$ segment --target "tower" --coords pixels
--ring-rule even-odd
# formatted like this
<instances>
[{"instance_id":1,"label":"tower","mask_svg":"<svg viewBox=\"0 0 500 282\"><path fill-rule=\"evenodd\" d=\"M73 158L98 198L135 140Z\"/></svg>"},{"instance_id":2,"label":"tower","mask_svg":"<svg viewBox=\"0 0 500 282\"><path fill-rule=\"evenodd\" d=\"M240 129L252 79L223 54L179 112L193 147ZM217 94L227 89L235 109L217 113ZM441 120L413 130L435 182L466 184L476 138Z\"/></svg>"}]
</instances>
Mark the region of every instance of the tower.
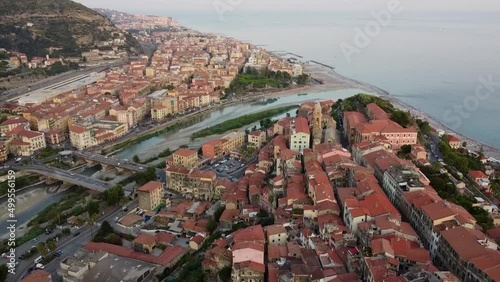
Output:
<instances>
[{"instance_id":1,"label":"tower","mask_svg":"<svg viewBox=\"0 0 500 282\"><path fill-rule=\"evenodd\" d=\"M322 116L323 117L321 106L319 102L317 102L314 107L313 114L313 144L316 145L320 144L322 140L323 134Z\"/></svg>"}]
</instances>

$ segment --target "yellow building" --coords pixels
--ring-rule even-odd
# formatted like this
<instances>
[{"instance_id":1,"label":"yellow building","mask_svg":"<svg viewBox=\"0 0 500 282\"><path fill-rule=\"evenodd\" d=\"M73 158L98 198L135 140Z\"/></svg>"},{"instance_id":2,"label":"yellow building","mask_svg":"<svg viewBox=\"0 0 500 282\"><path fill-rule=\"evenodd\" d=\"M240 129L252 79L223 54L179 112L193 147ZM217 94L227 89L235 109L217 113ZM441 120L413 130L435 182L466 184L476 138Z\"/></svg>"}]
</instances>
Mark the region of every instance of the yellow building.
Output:
<instances>
[{"instance_id":1,"label":"yellow building","mask_svg":"<svg viewBox=\"0 0 500 282\"><path fill-rule=\"evenodd\" d=\"M146 184L142 186L138 189L139 207L143 210L153 210L158 207L161 203L164 195L164 186L162 182L155 181L151 181Z\"/></svg>"},{"instance_id":2,"label":"yellow building","mask_svg":"<svg viewBox=\"0 0 500 282\"><path fill-rule=\"evenodd\" d=\"M266 140L266 132L257 130L250 133L249 133L248 137L248 141L249 145L253 146L257 148L260 148Z\"/></svg>"},{"instance_id":3,"label":"yellow building","mask_svg":"<svg viewBox=\"0 0 500 282\"><path fill-rule=\"evenodd\" d=\"M286 229L281 225L272 225L266 227L267 238L269 246L270 245L286 245L288 237L288 234Z\"/></svg>"},{"instance_id":4,"label":"yellow building","mask_svg":"<svg viewBox=\"0 0 500 282\"><path fill-rule=\"evenodd\" d=\"M180 149L173 153L173 165L177 167L194 168L198 167L199 164L198 153L197 151L189 149Z\"/></svg>"},{"instance_id":5,"label":"yellow building","mask_svg":"<svg viewBox=\"0 0 500 282\"><path fill-rule=\"evenodd\" d=\"M161 99L156 99L152 101L151 116L153 121L157 121L157 122L165 120L167 117L172 116L178 113L179 109L178 101L177 97L172 97L168 96Z\"/></svg>"},{"instance_id":6,"label":"yellow building","mask_svg":"<svg viewBox=\"0 0 500 282\"><path fill-rule=\"evenodd\" d=\"M224 155L234 150L239 148L244 145L245 140L245 136L243 133L239 132L233 132L223 137L222 138L223 144L222 142L223 155Z\"/></svg>"}]
</instances>

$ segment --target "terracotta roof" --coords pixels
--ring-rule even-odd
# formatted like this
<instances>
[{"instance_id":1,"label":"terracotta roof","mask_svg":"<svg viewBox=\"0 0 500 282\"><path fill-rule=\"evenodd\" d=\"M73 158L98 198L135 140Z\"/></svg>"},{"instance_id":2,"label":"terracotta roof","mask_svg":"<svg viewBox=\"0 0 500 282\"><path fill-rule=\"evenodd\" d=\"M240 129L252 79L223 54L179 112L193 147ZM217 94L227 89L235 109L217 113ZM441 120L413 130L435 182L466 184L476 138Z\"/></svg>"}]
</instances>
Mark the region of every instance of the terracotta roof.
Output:
<instances>
[{"instance_id":1,"label":"terracotta roof","mask_svg":"<svg viewBox=\"0 0 500 282\"><path fill-rule=\"evenodd\" d=\"M188 157L196 154L197 156L198 152L197 151L189 149L181 148L183 149L180 149L175 152L174 151L174 155L176 155L184 157Z\"/></svg>"},{"instance_id":2,"label":"terracotta roof","mask_svg":"<svg viewBox=\"0 0 500 282\"><path fill-rule=\"evenodd\" d=\"M141 233L137 238L133 240L133 243L144 245L152 246L156 244L156 238L155 236L144 233Z\"/></svg>"},{"instance_id":3,"label":"terracotta roof","mask_svg":"<svg viewBox=\"0 0 500 282\"><path fill-rule=\"evenodd\" d=\"M163 187L163 183L162 182L154 181L149 181L149 182L139 188L138 190L142 192L146 192L150 193L158 189L160 189Z\"/></svg>"},{"instance_id":4,"label":"terracotta roof","mask_svg":"<svg viewBox=\"0 0 500 282\"><path fill-rule=\"evenodd\" d=\"M463 227L457 227L447 230L445 230L440 232L444 240L446 240L450 246L454 249L458 256L464 260L469 260L473 258L479 257L483 255L490 254L488 250L478 242L478 239L484 239L486 238L484 234L477 230L470 229Z\"/></svg>"},{"instance_id":5,"label":"terracotta roof","mask_svg":"<svg viewBox=\"0 0 500 282\"><path fill-rule=\"evenodd\" d=\"M269 225L271 226L266 226L265 229L268 236L270 236L278 234L287 233L286 229L281 225Z\"/></svg>"},{"instance_id":6,"label":"terracotta roof","mask_svg":"<svg viewBox=\"0 0 500 282\"><path fill-rule=\"evenodd\" d=\"M469 171L469 174L474 180L480 178L484 178L488 179L488 176L484 173L481 171Z\"/></svg>"},{"instance_id":7,"label":"terracotta roof","mask_svg":"<svg viewBox=\"0 0 500 282\"><path fill-rule=\"evenodd\" d=\"M204 237L200 235L197 235L195 236L190 240L198 244L199 246L205 239Z\"/></svg>"},{"instance_id":8,"label":"terracotta roof","mask_svg":"<svg viewBox=\"0 0 500 282\"><path fill-rule=\"evenodd\" d=\"M295 129L297 133L302 133L310 135L310 131L307 119L304 117L297 117L295 121Z\"/></svg>"},{"instance_id":9,"label":"terracotta roof","mask_svg":"<svg viewBox=\"0 0 500 282\"><path fill-rule=\"evenodd\" d=\"M29 274L24 278L20 281L23 282L51 282L52 280L51 275L49 272L42 270L35 270L35 271Z\"/></svg>"}]
</instances>

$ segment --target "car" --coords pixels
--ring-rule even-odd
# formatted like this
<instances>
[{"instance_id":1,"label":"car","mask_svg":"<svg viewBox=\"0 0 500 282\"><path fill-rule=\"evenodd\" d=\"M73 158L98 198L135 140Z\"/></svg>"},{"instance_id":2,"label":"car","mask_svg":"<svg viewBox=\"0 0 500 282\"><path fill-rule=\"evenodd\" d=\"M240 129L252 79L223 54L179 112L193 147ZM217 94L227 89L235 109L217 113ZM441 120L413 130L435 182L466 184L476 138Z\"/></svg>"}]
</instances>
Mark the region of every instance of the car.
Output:
<instances>
[{"instance_id":1,"label":"car","mask_svg":"<svg viewBox=\"0 0 500 282\"><path fill-rule=\"evenodd\" d=\"M142 168L144 167L139 167L140 170L144 169Z\"/></svg>"},{"instance_id":2,"label":"car","mask_svg":"<svg viewBox=\"0 0 500 282\"><path fill-rule=\"evenodd\" d=\"M118 161L117 165L121 165L120 161L119 163Z\"/></svg>"},{"instance_id":3,"label":"car","mask_svg":"<svg viewBox=\"0 0 500 282\"><path fill-rule=\"evenodd\" d=\"M24 260L25 258L24 254L23 254L18 257L20 260Z\"/></svg>"},{"instance_id":4,"label":"car","mask_svg":"<svg viewBox=\"0 0 500 282\"><path fill-rule=\"evenodd\" d=\"M37 264L36 264L35 268L38 269L44 269L45 267L43 264L39 263Z\"/></svg>"},{"instance_id":5,"label":"car","mask_svg":"<svg viewBox=\"0 0 500 282\"><path fill-rule=\"evenodd\" d=\"M104 183L105 186L109 186L109 183L107 182Z\"/></svg>"},{"instance_id":6,"label":"car","mask_svg":"<svg viewBox=\"0 0 500 282\"><path fill-rule=\"evenodd\" d=\"M72 176L76 175L74 173L70 173L71 177Z\"/></svg>"},{"instance_id":7,"label":"car","mask_svg":"<svg viewBox=\"0 0 500 282\"><path fill-rule=\"evenodd\" d=\"M73 237L78 237L76 236L80 235L80 232L77 232L73 234Z\"/></svg>"}]
</instances>

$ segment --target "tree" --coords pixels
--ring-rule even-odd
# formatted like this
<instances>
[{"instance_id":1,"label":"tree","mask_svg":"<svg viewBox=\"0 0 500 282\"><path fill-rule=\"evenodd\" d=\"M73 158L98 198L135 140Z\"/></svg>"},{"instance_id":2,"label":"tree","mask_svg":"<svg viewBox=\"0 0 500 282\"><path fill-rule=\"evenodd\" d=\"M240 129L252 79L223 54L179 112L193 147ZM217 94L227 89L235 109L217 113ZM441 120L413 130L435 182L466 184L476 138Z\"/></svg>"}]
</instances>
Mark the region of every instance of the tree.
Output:
<instances>
[{"instance_id":1,"label":"tree","mask_svg":"<svg viewBox=\"0 0 500 282\"><path fill-rule=\"evenodd\" d=\"M466 148L467 146L467 142L464 141L462 144L462 147Z\"/></svg>"},{"instance_id":2,"label":"tree","mask_svg":"<svg viewBox=\"0 0 500 282\"><path fill-rule=\"evenodd\" d=\"M222 268L219 273L219 279L223 282L230 282L231 280L231 276L232 268L228 266Z\"/></svg>"},{"instance_id":3,"label":"tree","mask_svg":"<svg viewBox=\"0 0 500 282\"><path fill-rule=\"evenodd\" d=\"M114 187L108 190L107 190L103 193L103 197L107 204L111 206L114 206L120 203L121 199L124 197L124 193L123 186L118 184Z\"/></svg>"},{"instance_id":4,"label":"tree","mask_svg":"<svg viewBox=\"0 0 500 282\"><path fill-rule=\"evenodd\" d=\"M401 147L401 153L405 154L406 155L410 153L412 148L412 146L410 145L404 145L402 146Z\"/></svg>"},{"instance_id":5,"label":"tree","mask_svg":"<svg viewBox=\"0 0 500 282\"><path fill-rule=\"evenodd\" d=\"M207 228L210 233L214 233L212 232L215 231L217 227L217 222L213 220L212 220L208 222L207 227Z\"/></svg>"},{"instance_id":6,"label":"tree","mask_svg":"<svg viewBox=\"0 0 500 282\"><path fill-rule=\"evenodd\" d=\"M113 228L112 227L109 223L109 222L105 220L105 221L102 222L101 227L99 232L101 232L105 234L109 234L114 232Z\"/></svg>"},{"instance_id":7,"label":"tree","mask_svg":"<svg viewBox=\"0 0 500 282\"><path fill-rule=\"evenodd\" d=\"M54 252L57 248L57 244L52 240L48 241L47 242L47 248L51 251L49 252Z\"/></svg>"},{"instance_id":8,"label":"tree","mask_svg":"<svg viewBox=\"0 0 500 282\"><path fill-rule=\"evenodd\" d=\"M98 214L94 214L89 218L88 222L90 226L91 230L91 237L93 237L93 229L99 218L99 215Z\"/></svg>"},{"instance_id":9,"label":"tree","mask_svg":"<svg viewBox=\"0 0 500 282\"><path fill-rule=\"evenodd\" d=\"M138 155L134 155L132 159L134 161L132 162L138 163L142 162L141 161Z\"/></svg>"},{"instance_id":10,"label":"tree","mask_svg":"<svg viewBox=\"0 0 500 282\"><path fill-rule=\"evenodd\" d=\"M46 244L41 242L41 243L38 244L37 249L39 253L43 256L46 256L48 254L49 250L48 250L46 245L44 245Z\"/></svg>"},{"instance_id":11,"label":"tree","mask_svg":"<svg viewBox=\"0 0 500 282\"><path fill-rule=\"evenodd\" d=\"M98 214L99 212L100 207L98 202L96 201L91 201L93 200L89 201L86 207L86 211L90 214L88 215L91 216L95 214Z\"/></svg>"},{"instance_id":12,"label":"tree","mask_svg":"<svg viewBox=\"0 0 500 282\"><path fill-rule=\"evenodd\" d=\"M0 281L7 281L8 272L8 268L5 264L1 264L3 265L0 265Z\"/></svg>"}]
</instances>

